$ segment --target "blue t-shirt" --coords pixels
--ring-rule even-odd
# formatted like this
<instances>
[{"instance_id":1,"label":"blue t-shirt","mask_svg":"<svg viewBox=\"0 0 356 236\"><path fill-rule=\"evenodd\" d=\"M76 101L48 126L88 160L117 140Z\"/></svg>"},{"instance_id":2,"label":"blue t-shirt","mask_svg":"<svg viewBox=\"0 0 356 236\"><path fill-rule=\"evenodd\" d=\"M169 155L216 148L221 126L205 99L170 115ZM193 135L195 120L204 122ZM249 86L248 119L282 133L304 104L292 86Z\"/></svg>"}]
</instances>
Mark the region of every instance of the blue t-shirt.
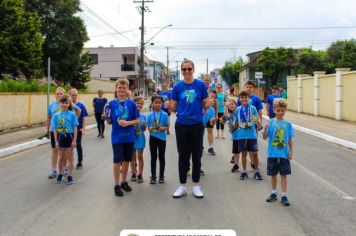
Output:
<instances>
[{"instance_id":1,"label":"blue t-shirt","mask_svg":"<svg viewBox=\"0 0 356 236\"><path fill-rule=\"evenodd\" d=\"M70 134L74 133L74 126L78 126L79 124L77 117L75 113L71 111L65 111L67 112L60 111L54 115L51 121L51 122L53 129L57 129L57 132L63 134Z\"/></svg>"},{"instance_id":2,"label":"blue t-shirt","mask_svg":"<svg viewBox=\"0 0 356 236\"><path fill-rule=\"evenodd\" d=\"M226 121L228 121L234 124L235 124L236 120L237 122L237 117L235 112L231 114L230 112L226 118L225 116ZM235 129L234 132L231 133L231 139L234 140L238 140L238 129Z\"/></svg>"},{"instance_id":3,"label":"blue t-shirt","mask_svg":"<svg viewBox=\"0 0 356 236\"><path fill-rule=\"evenodd\" d=\"M254 95L250 95L250 98L248 102L249 105L253 105L257 110L258 111L262 110L263 108L263 106L261 100L258 96ZM241 106L242 105L239 97L238 99L238 106Z\"/></svg>"},{"instance_id":4,"label":"blue t-shirt","mask_svg":"<svg viewBox=\"0 0 356 236\"><path fill-rule=\"evenodd\" d=\"M83 120L83 118L88 116L88 115L85 105L82 103L78 102L74 104L81 109L81 111L80 115L78 119L79 124L79 128L82 128Z\"/></svg>"},{"instance_id":5,"label":"blue t-shirt","mask_svg":"<svg viewBox=\"0 0 356 236\"><path fill-rule=\"evenodd\" d=\"M53 101L49 106L48 108L48 112L47 113L49 117L50 115L52 120L55 114L60 112L60 105L57 101ZM52 125L52 121L50 124L50 131L52 132L54 131L54 127ZM76 111L78 110L78 105L77 107L74 103L73 106L73 110Z\"/></svg>"},{"instance_id":6,"label":"blue t-shirt","mask_svg":"<svg viewBox=\"0 0 356 236\"><path fill-rule=\"evenodd\" d=\"M161 109L167 112L168 110L168 109L164 107L164 103L168 100L171 100L172 98L172 93L169 91L162 91L158 94L161 96L162 96L163 100L162 107Z\"/></svg>"},{"instance_id":7,"label":"blue t-shirt","mask_svg":"<svg viewBox=\"0 0 356 236\"><path fill-rule=\"evenodd\" d=\"M224 103L226 100L225 94L223 93L217 93L218 109L218 113L224 113Z\"/></svg>"},{"instance_id":8,"label":"blue t-shirt","mask_svg":"<svg viewBox=\"0 0 356 236\"><path fill-rule=\"evenodd\" d=\"M214 107L209 107L206 111L203 118L203 123L205 126L208 122L210 123L211 118L215 118L216 114L215 116L215 111Z\"/></svg>"},{"instance_id":9,"label":"blue t-shirt","mask_svg":"<svg viewBox=\"0 0 356 236\"><path fill-rule=\"evenodd\" d=\"M183 81L178 82L173 88L173 92L172 99L177 102L177 123L181 124L186 125L198 124L203 122L203 111L202 113L203 105L203 101L208 98L208 94L205 85L202 81L195 79L192 84L188 84Z\"/></svg>"},{"instance_id":10,"label":"blue t-shirt","mask_svg":"<svg viewBox=\"0 0 356 236\"><path fill-rule=\"evenodd\" d=\"M136 140L134 146L135 149L143 149L145 148L146 140L144 132L145 130L142 129L142 121L145 121L146 123L146 115L142 114L140 114L140 122L138 126L137 124L136 131Z\"/></svg>"},{"instance_id":11,"label":"blue t-shirt","mask_svg":"<svg viewBox=\"0 0 356 236\"><path fill-rule=\"evenodd\" d=\"M123 127L119 125L118 120L123 120L130 121L138 119L140 116L136 105L134 101L127 99L121 102L117 99L113 99L115 100L110 101L109 106L111 110L110 115L111 120L112 124L112 133L111 138L112 144L121 143L134 143L136 140L136 131L134 126Z\"/></svg>"},{"instance_id":12,"label":"blue t-shirt","mask_svg":"<svg viewBox=\"0 0 356 236\"><path fill-rule=\"evenodd\" d=\"M289 144L289 140L294 137L295 137L295 132L292 125L288 120L278 121L275 119L271 119L270 122L268 130L268 144L267 157L270 158L286 158L288 157L290 153Z\"/></svg>"},{"instance_id":13,"label":"blue t-shirt","mask_svg":"<svg viewBox=\"0 0 356 236\"><path fill-rule=\"evenodd\" d=\"M250 105L246 106L247 107L240 106L236 109L235 114L237 118L239 126L237 133L237 140L246 139L257 139L257 132L255 127L256 121L259 118L257 110L254 106ZM249 124L249 128L245 128L245 124Z\"/></svg>"},{"instance_id":14,"label":"blue t-shirt","mask_svg":"<svg viewBox=\"0 0 356 236\"><path fill-rule=\"evenodd\" d=\"M105 104L108 102L106 98L95 98L94 97L93 102L95 105L94 112L97 113L102 113L104 109Z\"/></svg>"},{"instance_id":15,"label":"blue t-shirt","mask_svg":"<svg viewBox=\"0 0 356 236\"><path fill-rule=\"evenodd\" d=\"M270 115L275 115L274 111L273 110L273 103L274 99L278 98L282 98L281 97L278 93L277 95L270 94L269 96L268 94L266 101L269 105L269 115L272 116Z\"/></svg>"},{"instance_id":16,"label":"blue t-shirt","mask_svg":"<svg viewBox=\"0 0 356 236\"><path fill-rule=\"evenodd\" d=\"M166 131L159 132L159 127L166 127L170 125L169 118L167 113L163 111L159 112L152 112L148 115L147 120L147 126L150 126L154 128L154 129L150 131L150 135L154 137L158 138L162 140L166 140L167 133L166 132Z\"/></svg>"}]
</instances>

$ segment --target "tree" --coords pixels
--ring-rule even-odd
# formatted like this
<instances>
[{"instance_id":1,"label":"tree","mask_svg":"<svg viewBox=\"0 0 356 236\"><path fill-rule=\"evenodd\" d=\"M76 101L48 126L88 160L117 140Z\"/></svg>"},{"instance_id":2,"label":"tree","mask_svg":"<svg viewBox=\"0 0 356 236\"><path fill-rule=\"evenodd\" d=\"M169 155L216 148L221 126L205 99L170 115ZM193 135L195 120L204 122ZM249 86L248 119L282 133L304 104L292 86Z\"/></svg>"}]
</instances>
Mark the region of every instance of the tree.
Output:
<instances>
[{"instance_id":1,"label":"tree","mask_svg":"<svg viewBox=\"0 0 356 236\"><path fill-rule=\"evenodd\" d=\"M219 72L222 77L222 78L228 86L232 86L231 85L239 82L239 70L243 67L244 63L241 57L239 59L234 62L225 62L224 66L223 67Z\"/></svg>"},{"instance_id":2,"label":"tree","mask_svg":"<svg viewBox=\"0 0 356 236\"><path fill-rule=\"evenodd\" d=\"M75 15L80 11L80 0L60 0L56 1L46 0L26 0L26 7L29 11L38 12L42 22L43 46L43 56L42 60L45 68L47 67L47 58L51 57L51 72L54 79L65 84L75 84L77 79L75 76L79 74L84 75L80 70L86 66L81 64L85 60L81 55L84 44L88 39L86 28L81 18Z\"/></svg>"},{"instance_id":3,"label":"tree","mask_svg":"<svg viewBox=\"0 0 356 236\"><path fill-rule=\"evenodd\" d=\"M341 41L337 41L331 44L331 46L327 49L326 56L326 61L328 64L330 68L336 68L345 67L350 68L355 71L356 67L356 42L355 38L350 40Z\"/></svg>"},{"instance_id":4,"label":"tree","mask_svg":"<svg viewBox=\"0 0 356 236\"><path fill-rule=\"evenodd\" d=\"M75 88L86 88L86 85L85 85L90 79L90 73L92 69L93 65L93 63L90 54L87 52L81 55L80 63L80 66L76 72L74 72L74 78L71 82L70 85Z\"/></svg>"},{"instance_id":5,"label":"tree","mask_svg":"<svg viewBox=\"0 0 356 236\"><path fill-rule=\"evenodd\" d=\"M295 50L291 48L286 48L282 47L275 49L271 49L267 47L263 50L261 52L257 60L256 70L263 71L264 76L269 78L270 85L276 85L279 77L285 73L290 74L292 69L295 64L296 59L295 56Z\"/></svg>"},{"instance_id":6,"label":"tree","mask_svg":"<svg viewBox=\"0 0 356 236\"><path fill-rule=\"evenodd\" d=\"M297 55L297 63L296 70L297 74L313 74L314 71L330 71L327 67L326 60L325 62L326 52L324 51L315 51L311 49L313 48L305 48L301 50L300 50Z\"/></svg>"},{"instance_id":7,"label":"tree","mask_svg":"<svg viewBox=\"0 0 356 236\"><path fill-rule=\"evenodd\" d=\"M24 0L5 0L0 2L0 74L10 74L16 77L20 75L25 75L26 78L33 77L41 73L42 49L42 45L41 24L39 16L33 12L27 12L24 7Z\"/></svg>"}]
</instances>

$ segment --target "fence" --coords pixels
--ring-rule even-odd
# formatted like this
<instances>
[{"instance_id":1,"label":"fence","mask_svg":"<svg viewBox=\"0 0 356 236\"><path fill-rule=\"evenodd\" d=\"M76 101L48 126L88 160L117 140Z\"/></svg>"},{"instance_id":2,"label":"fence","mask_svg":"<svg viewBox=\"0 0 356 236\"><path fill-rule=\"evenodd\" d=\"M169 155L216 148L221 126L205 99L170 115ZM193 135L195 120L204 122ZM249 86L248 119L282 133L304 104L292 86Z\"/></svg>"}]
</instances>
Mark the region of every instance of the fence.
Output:
<instances>
[{"instance_id":1,"label":"fence","mask_svg":"<svg viewBox=\"0 0 356 236\"><path fill-rule=\"evenodd\" d=\"M351 71L347 68L336 68L336 74L325 75L325 72L321 71L314 72L314 76L300 74L297 76L288 76L288 99L289 109L294 111L320 116L327 117L339 120L356 121L356 71Z\"/></svg>"},{"instance_id":2,"label":"fence","mask_svg":"<svg viewBox=\"0 0 356 236\"><path fill-rule=\"evenodd\" d=\"M37 124L43 123L46 119L47 115L47 94L43 93L0 93L0 115L0 131L25 126L31 126ZM92 100L98 95L95 93L88 93L84 94L79 94L79 101L83 103L86 107L90 115L94 114L93 113L93 109ZM112 99L115 95L112 93L106 93L105 96L108 100ZM53 101L55 97L51 97L51 101Z\"/></svg>"}]
</instances>

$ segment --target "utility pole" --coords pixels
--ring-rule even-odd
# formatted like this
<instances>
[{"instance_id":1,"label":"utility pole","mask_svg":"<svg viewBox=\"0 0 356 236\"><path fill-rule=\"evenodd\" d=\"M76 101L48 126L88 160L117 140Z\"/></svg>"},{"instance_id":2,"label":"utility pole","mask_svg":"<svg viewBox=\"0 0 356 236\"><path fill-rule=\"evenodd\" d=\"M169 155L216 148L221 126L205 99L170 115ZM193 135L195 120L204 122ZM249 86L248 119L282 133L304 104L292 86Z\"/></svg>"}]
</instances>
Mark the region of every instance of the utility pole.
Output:
<instances>
[{"instance_id":1,"label":"utility pole","mask_svg":"<svg viewBox=\"0 0 356 236\"><path fill-rule=\"evenodd\" d=\"M176 73L177 82L179 79L179 61L176 61L177 65L177 71L176 69L177 75Z\"/></svg>"},{"instance_id":2,"label":"utility pole","mask_svg":"<svg viewBox=\"0 0 356 236\"><path fill-rule=\"evenodd\" d=\"M144 24L144 16L146 11L150 11L149 10L148 8L145 8L145 3L150 3L154 1L152 0L144 0L138 1L134 0L134 3L141 3L141 5L139 8L141 15L141 34L140 53L140 58L141 56L140 65L140 69L139 84L139 88L142 89L143 89L143 93L146 98L145 74L144 69L145 62L144 53L145 44L144 41L144 29L145 31Z\"/></svg>"},{"instance_id":3,"label":"utility pole","mask_svg":"<svg viewBox=\"0 0 356 236\"><path fill-rule=\"evenodd\" d=\"M206 67L207 65L206 70L206 74L210 73L209 72L209 61L207 57L207 62Z\"/></svg>"},{"instance_id":4,"label":"utility pole","mask_svg":"<svg viewBox=\"0 0 356 236\"><path fill-rule=\"evenodd\" d=\"M49 106L50 94L51 76L51 59L52 58L48 57L48 62L47 77L47 106L46 111Z\"/></svg>"},{"instance_id":5,"label":"utility pole","mask_svg":"<svg viewBox=\"0 0 356 236\"><path fill-rule=\"evenodd\" d=\"M167 53L167 75L168 79L167 84L168 88L170 88L170 81L169 66L169 47L168 46L166 47Z\"/></svg>"}]
</instances>

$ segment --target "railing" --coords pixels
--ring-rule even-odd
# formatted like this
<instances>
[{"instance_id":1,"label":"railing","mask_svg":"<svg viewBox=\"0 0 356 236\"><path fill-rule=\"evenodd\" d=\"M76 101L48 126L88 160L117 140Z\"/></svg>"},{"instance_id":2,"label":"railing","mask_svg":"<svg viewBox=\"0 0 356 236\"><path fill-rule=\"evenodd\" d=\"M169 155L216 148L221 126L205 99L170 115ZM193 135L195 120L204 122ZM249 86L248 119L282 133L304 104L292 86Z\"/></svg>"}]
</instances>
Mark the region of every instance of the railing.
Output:
<instances>
[{"instance_id":1,"label":"railing","mask_svg":"<svg viewBox=\"0 0 356 236\"><path fill-rule=\"evenodd\" d=\"M135 65L133 64L125 64L121 65L121 71L135 71Z\"/></svg>"}]
</instances>

